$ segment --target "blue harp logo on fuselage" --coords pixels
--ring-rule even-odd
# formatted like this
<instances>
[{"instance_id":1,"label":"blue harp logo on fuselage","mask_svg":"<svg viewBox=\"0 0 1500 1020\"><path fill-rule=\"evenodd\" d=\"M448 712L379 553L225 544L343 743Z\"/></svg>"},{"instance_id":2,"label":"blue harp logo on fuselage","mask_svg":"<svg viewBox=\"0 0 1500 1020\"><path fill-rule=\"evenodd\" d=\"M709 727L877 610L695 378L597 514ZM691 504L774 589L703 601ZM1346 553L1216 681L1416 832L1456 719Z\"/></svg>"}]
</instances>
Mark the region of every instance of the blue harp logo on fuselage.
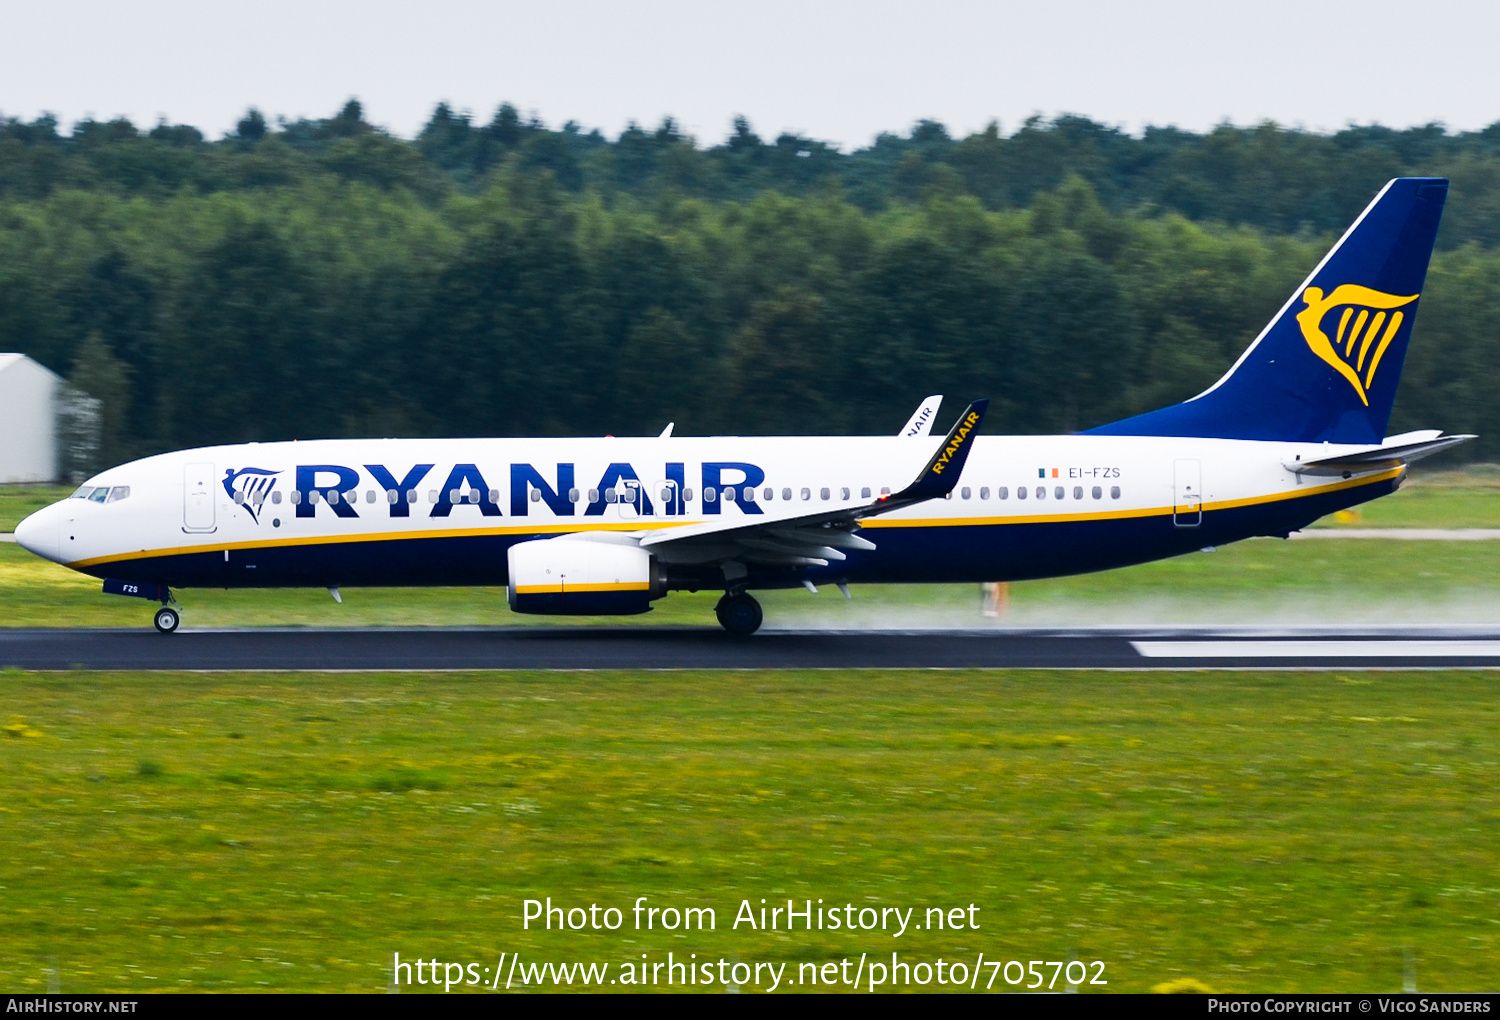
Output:
<instances>
[{"instance_id":1,"label":"blue harp logo on fuselage","mask_svg":"<svg viewBox=\"0 0 1500 1020\"><path fill-rule=\"evenodd\" d=\"M1396 296L1356 284L1341 284L1326 295L1320 287L1308 287L1302 295L1306 308L1296 315L1303 336L1312 352L1332 367L1349 382L1365 406L1369 405L1368 393L1385 352L1403 324L1406 314L1401 308L1416 301L1420 295ZM1336 318L1328 313L1343 308Z\"/></svg>"},{"instance_id":2,"label":"blue harp logo on fuselage","mask_svg":"<svg viewBox=\"0 0 1500 1020\"><path fill-rule=\"evenodd\" d=\"M274 487L280 471L250 467L237 470L226 469L222 485L228 495L258 523L258 512Z\"/></svg>"}]
</instances>

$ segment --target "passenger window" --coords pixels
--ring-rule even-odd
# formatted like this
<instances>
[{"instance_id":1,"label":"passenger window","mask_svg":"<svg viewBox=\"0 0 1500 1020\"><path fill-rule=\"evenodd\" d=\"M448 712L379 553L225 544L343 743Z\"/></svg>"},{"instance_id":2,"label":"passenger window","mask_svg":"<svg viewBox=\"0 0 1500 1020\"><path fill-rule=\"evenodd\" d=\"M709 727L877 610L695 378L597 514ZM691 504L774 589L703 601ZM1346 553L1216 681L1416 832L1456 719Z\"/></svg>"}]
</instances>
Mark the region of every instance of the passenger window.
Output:
<instances>
[{"instance_id":1,"label":"passenger window","mask_svg":"<svg viewBox=\"0 0 1500 1020\"><path fill-rule=\"evenodd\" d=\"M595 503L599 502L599 493L597 489L592 488L588 490L588 499L590 503Z\"/></svg>"},{"instance_id":2,"label":"passenger window","mask_svg":"<svg viewBox=\"0 0 1500 1020\"><path fill-rule=\"evenodd\" d=\"M408 504L414 504L418 502L419 497L417 492L415 489L407 490L407 500Z\"/></svg>"},{"instance_id":3,"label":"passenger window","mask_svg":"<svg viewBox=\"0 0 1500 1020\"><path fill-rule=\"evenodd\" d=\"M1028 489L1025 487L1019 487L1017 490L1017 498L1023 500L1028 499Z\"/></svg>"},{"instance_id":4,"label":"passenger window","mask_svg":"<svg viewBox=\"0 0 1500 1020\"><path fill-rule=\"evenodd\" d=\"M843 487L841 490L841 499L846 501L850 499L851 495L850 489L847 487Z\"/></svg>"},{"instance_id":5,"label":"passenger window","mask_svg":"<svg viewBox=\"0 0 1500 1020\"><path fill-rule=\"evenodd\" d=\"M1079 500L1083 499L1083 488L1080 486L1075 486L1073 492L1073 498Z\"/></svg>"},{"instance_id":6,"label":"passenger window","mask_svg":"<svg viewBox=\"0 0 1500 1020\"><path fill-rule=\"evenodd\" d=\"M755 490L750 487L746 487L741 494L742 501L747 502L754 502L755 498Z\"/></svg>"},{"instance_id":7,"label":"passenger window","mask_svg":"<svg viewBox=\"0 0 1500 1020\"><path fill-rule=\"evenodd\" d=\"M1065 497L1065 489L1061 486L1057 486L1054 491L1054 497L1060 500Z\"/></svg>"},{"instance_id":8,"label":"passenger window","mask_svg":"<svg viewBox=\"0 0 1500 1020\"><path fill-rule=\"evenodd\" d=\"M377 498L374 490L367 490L366 495L366 504L373 504Z\"/></svg>"},{"instance_id":9,"label":"passenger window","mask_svg":"<svg viewBox=\"0 0 1500 1020\"><path fill-rule=\"evenodd\" d=\"M705 502L716 502L717 494L715 487L709 486L703 490L703 497Z\"/></svg>"},{"instance_id":10,"label":"passenger window","mask_svg":"<svg viewBox=\"0 0 1500 1020\"><path fill-rule=\"evenodd\" d=\"M281 505L282 499L282 493L279 491L273 491L271 494L271 500L273 504Z\"/></svg>"},{"instance_id":11,"label":"passenger window","mask_svg":"<svg viewBox=\"0 0 1500 1020\"><path fill-rule=\"evenodd\" d=\"M867 499L871 498L871 491L870 487L863 487L861 490L861 499Z\"/></svg>"},{"instance_id":12,"label":"passenger window","mask_svg":"<svg viewBox=\"0 0 1500 1020\"><path fill-rule=\"evenodd\" d=\"M1091 494L1093 499L1098 500L1102 498L1102 489L1098 486L1093 486Z\"/></svg>"},{"instance_id":13,"label":"passenger window","mask_svg":"<svg viewBox=\"0 0 1500 1020\"><path fill-rule=\"evenodd\" d=\"M762 496L765 501L774 501L774 489L770 487L763 488Z\"/></svg>"},{"instance_id":14,"label":"passenger window","mask_svg":"<svg viewBox=\"0 0 1500 1020\"><path fill-rule=\"evenodd\" d=\"M576 488L570 488L568 494L568 498L571 503L577 503L580 499L580 490Z\"/></svg>"},{"instance_id":15,"label":"passenger window","mask_svg":"<svg viewBox=\"0 0 1500 1020\"><path fill-rule=\"evenodd\" d=\"M792 499L792 492L791 488L783 488L781 498L788 501Z\"/></svg>"},{"instance_id":16,"label":"passenger window","mask_svg":"<svg viewBox=\"0 0 1500 1020\"><path fill-rule=\"evenodd\" d=\"M1035 491L1036 499L1046 499L1046 488L1042 486L1038 486Z\"/></svg>"},{"instance_id":17,"label":"passenger window","mask_svg":"<svg viewBox=\"0 0 1500 1020\"><path fill-rule=\"evenodd\" d=\"M1008 487L1002 486L996 489L997 498L1001 500L1007 500L1009 495Z\"/></svg>"},{"instance_id":18,"label":"passenger window","mask_svg":"<svg viewBox=\"0 0 1500 1020\"><path fill-rule=\"evenodd\" d=\"M971 487L966 486L961 489L960 494L962 499L967 500L971 498L972 492Z\"/></svg>"},{"instance_id":19,"label":"passenger window","mask_svg":"<svg viewBox=\"0 0 1500 1020\"><path fill-rule=\"evenodd\" d=\"M989 487L981 487L979 491L979 498L982 500L988 500L990 493Z\"/></svg>"},{"instance_id":20,"label":"passenger window","mask_svg":"<svg viewBox=\"0 0 1500 1020\"><path fill-rule=\"evenodd\" d=\"M616 489L613 488L605 490L605 499L606 503L618 503L619 495Z\"/></svg>"},{"instance_id":21,"label":"passenger window","mask_svg":"<svg viewBox=\"0 0 1500 1020\"><path fill-rule=\"evenodd\" d=\"M292 505L299 505L301 501L302 497L300 490L294 490L289 493L289 500Z\"/></svg>"},{"instance_id":22,"label":"passenger window","mask_svg":"<svg viewBox=\"0 0 1500 1020\"><path fill-rule=\"evenodd\" d=\"M542 495L539 489L534 488L530 488L530 500L533 502L540 502Z\"/></svg>"},{"instance_id":23,"label":"passenger window","mask_svg":"<svg viewBox=\"0 0 1500 1020\"><path fill-rule=\"evenodd\" d=\"M801 499L808 500L811 498L811 490L804 486L800 491Z\"/></svg>"},{"instance_id":24,"label":"passenger window","mask_svg":"<svg viewBox=\"0 0 1500 1020\"><path fill-rule=\"evenodd\" d=\"M492 504L498 504L500 496L499 489L490 489L488 493L489 499L488 501Z\"/></svg>"},{"instance_id":25,"label":"passenger window","mask_svg":"<svg viewBox=\"0 0 1500 1020\"><path fill-rule=\"evenodd\" d=\"M731 487L726 487L722 493L723 497L726 502L734 502L736 497L736 490Z\"/></svg>"},{"instance_id":26,"label":"passenger window","mask_svg":"<svg viewBox=\"0 0 1500 1020\"><path fill-rule=\"evenodd\" d=\"M1111 499L1119 499L1121 495L1121 491L1119 486L1113 486L1110 491Z\"/></svg>"},{"instance_id":27,"label":"passenger window","mask_svg":"<svg viewBox=\"0 0 1500 1020\"><path fill-rule=\"evenodd\" d=\"M826 487L820 488L820 498L825 501L830 499L830 490Z\"/></svg>"},{"instance_id":28,"label":"passenger window","mask_svg":"<svg viewBox=\"0 0 1500 1020\"><path fill-rule=\"evenodd\" d=\"M694 490L690 488L685 488L682 492L682 497L685 503L693 500L694 496Z\"/></svg>"},{"instance_id":29,"label":"passenger window","mask_svg":"<svg viewBox=\"0 0 1500 1020\"><path fill-rule=\"evenodd\" d=\"M311 505L317 505L321 499L321 493L317 490L310 490L307 494L307 502Z\"/></svg>"},{"instance_id":30,"label":"passenger window","mask_svg":"<svg viewBox=\"0 0 1500 1020\"><path fill-rule=\"evenodd\" d=\"M438 501L438 490L429 490L428 495L428 502L435 505Z\"/></svg>"},{"instance_id":31,"label":"passenger window","mask_svg":"<svg viewBox=\"0 0 1500 1020\"><path fill-rule=\"evenodd\" d=\"M481 496L478 490L470 489L466 496L466 501L470 504L477 504L481 502Z\"/></svg>"},{"instance_id":32,"label":"passenger window","mask_svg":"<svg viewBox=\"0 0 1500 1020\"><path fill-rule=\"evenodd\" d=\"M130 486L115 486L110 490L107 502L111 503L128 498L130 494Z\"/></svg>"},{"instance_id":33,"label":"passenger window","mask_svg":"<svg viewBox=\"0 0 1500 1020\"><path fill-rule=\"evenodd\" d=\"M891 491L889 487L882 487L880 491L881 495L885 496L889 495Z\"/></svg>"},{"instance_id":34,"label":"passenger window","mask_svg":"<svg viewBox=\"0 0 1500 1020\"><path fill-rule=\"evenodd\" d=\"M387 503L393 505L399 501L399 494L397 490L393 489L387 489L385 492L385 499Z\"/></svg>"},{"instance_id":35,"label":"passenger window","mask_svg":"<svg viewBox=\"0 0 1500 1020\"><path fill-rule=\"evenodd\" d=\"M264 504L265 500L265 493L258 491L252 495L252 503L256 506L260 506ZM110 501L114 500L113 490L112 492Z\"/></svg>"}]
</instances>

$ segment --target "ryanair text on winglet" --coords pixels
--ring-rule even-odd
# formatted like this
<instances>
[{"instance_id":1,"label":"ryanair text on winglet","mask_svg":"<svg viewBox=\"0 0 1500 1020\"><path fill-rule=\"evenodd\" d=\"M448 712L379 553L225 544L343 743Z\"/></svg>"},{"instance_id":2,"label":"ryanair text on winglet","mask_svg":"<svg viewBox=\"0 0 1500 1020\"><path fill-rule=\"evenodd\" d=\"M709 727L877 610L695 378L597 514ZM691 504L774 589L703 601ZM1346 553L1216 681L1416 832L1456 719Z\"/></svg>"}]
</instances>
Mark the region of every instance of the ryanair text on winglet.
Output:
<instances>
[{"instance_id":1,"label":"ryanair text on winglet","mask_svg":"<svg viewBox=\"0 0 1500 1020\"><path fill-rule=\"evenodd\" d=\"M941 474L953 457L961 448L979 420L979 413L971 411L965 418L963 423L955 432L952 439L947 447L934 463L932 470L934 474Z\"/></svg>"}]
</instances>

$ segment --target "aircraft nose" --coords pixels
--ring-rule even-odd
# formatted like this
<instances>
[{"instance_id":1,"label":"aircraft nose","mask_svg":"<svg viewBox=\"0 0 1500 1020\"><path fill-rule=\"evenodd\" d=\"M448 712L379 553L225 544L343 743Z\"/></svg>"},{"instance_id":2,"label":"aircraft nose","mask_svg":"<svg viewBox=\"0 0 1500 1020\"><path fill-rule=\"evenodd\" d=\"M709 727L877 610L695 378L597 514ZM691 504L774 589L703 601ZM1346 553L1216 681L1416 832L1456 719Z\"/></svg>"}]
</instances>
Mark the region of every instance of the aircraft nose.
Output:
<instances>
[{"instance_id":1,"label":"aircraft nose","mask_svg":"<svg viewBox=\"0 0 1500 1020\"><path fill-rule=\"evenodd\" d=\"M59 534L62 512L55 504L41 509L30 515L16 526L15 534L16 542L31 553L54 562L62 562Z\"/></svg>"}]
</instances>

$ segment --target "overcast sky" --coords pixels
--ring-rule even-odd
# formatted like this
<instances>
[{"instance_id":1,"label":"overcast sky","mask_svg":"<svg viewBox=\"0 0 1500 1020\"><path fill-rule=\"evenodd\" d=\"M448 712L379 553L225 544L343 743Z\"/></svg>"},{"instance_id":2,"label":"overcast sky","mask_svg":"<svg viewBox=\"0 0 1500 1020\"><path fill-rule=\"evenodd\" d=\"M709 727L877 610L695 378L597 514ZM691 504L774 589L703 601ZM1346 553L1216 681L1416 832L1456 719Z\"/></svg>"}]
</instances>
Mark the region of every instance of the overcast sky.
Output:
<instances>
[{"instance_id":1,"label":"overcast sky","mask_svg":"<svg viewBox=\"0 0 1500 1020\"><path fill-rule=\"evenodd\" d=\"M1400 127L1440 120L1452 129L1475 129L1500 120L1500 3L1132 0L992 0L743 0L733 3L710 0L364 0L360 3L313 0L141 0L0 0L0 114L28 119L50 110L67 125L85 117L189 123L217 139L253 104L271 117L328 117L352 95L363 101L368 119L399 135L413 136L440 99L485 121L504 100L554 126L571 119L614 135L632 120L654 127L668 113L705 145L721 142L734 114L745 114L763 137L789 130L857 149L881 131L905 132L918 118L938 119L962 136L997 118L1007 134L1031 114L1079 113L1135 132L1148 123L1202 130L1226 119L1241 125L1267 119L1323 131L1370 121Z\"/></svg>"}]
</instances>

